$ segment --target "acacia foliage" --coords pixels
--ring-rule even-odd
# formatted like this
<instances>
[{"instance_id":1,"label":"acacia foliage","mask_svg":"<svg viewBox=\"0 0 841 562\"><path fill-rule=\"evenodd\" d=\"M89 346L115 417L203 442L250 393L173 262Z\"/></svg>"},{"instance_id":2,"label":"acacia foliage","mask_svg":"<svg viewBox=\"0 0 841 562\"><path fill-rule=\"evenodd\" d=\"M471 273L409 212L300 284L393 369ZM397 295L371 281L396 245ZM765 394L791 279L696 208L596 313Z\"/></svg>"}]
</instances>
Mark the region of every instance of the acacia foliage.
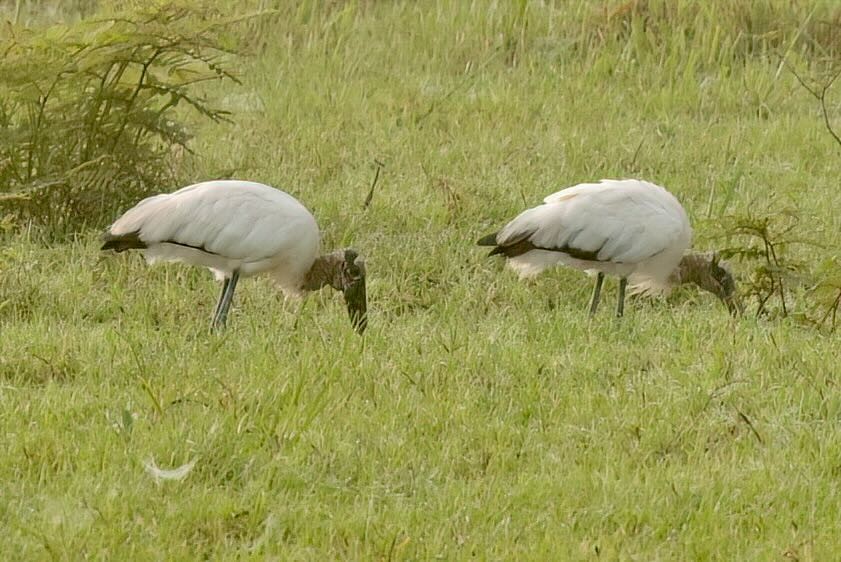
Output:
<instances>
[{"instance_id":1,"label":"acacia foliage","mask_svg":"<svg viewBox=\"0 0 841 562\"><path fill-rule=\"evenodd\" d=\"M144 3L143 7L70 25L59 25L41 29L24 29L8 25L0 35L0 215L7 223L37 223L56 233L72 232L84 226L100 226L112 218L117 209L142 196L174 186L172 154L184 148L191 135L187 125L194 116L217 122L227 120L229 114L206 97L206 81L238 81L233 69L238 53L232 30L244 18L226 18L212 10L181 3Z\"/></svg>"}]
</instances>

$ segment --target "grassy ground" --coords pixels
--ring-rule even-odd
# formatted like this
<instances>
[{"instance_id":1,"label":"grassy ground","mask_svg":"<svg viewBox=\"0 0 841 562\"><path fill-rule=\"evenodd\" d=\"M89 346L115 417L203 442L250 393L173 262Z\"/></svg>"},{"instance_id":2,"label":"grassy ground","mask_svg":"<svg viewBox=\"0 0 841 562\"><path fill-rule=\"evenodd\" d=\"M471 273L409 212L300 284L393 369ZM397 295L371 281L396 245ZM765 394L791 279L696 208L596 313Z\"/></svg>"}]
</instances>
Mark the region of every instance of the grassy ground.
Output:
<instances>
[{"instance_id":1,"label":"grassy ground","mask_svg":"<svg viewBox=\"0 0 841 562\"><path fill-rule=\"evenodd\" d=\"M615 286L609 283L602 311L592 323L584 316L591 285L579 272L558 269L526 285L471 243L527 205L561 187L602 177L642 177L666 185L682 200L696 226L696 248L715 247L715 218L750 209L796 208L802 214L801 235L825 246L794 248L804 261L832 254L841 240L841 156L822 124L818 105L780 64L780 56L800 66L812 48L800 33L812 9L785 2L751 4L749 25L727 27L741 3L719 2L701 13L680 1L674 13L609 16L595 1L557 7L489 2L303 4L260 31L261 53L243 72L243 88L213 93L229 100L238 124L197 130L196 157L184 164L189 181L229 172L285 188L306 203L320 220L327 246L356 246L369 258L370 325L364 339L353 334L338 296L317 294L303 308L280 297L264 279L242 282L226 334L212 337L206 330L218 288L207 273L174 264L147 269L139 255L100 255L94 231L61 245L43 243L37 232L13 233L0 250L0 423L6 448L0 460L1 559L420 559L828 560L838 555L841 494L841 393L837 386L839 338L788 320L731 319L712 297L681 289L666 302L634 301L621 323L609 315ZM152 459L165 469L196 461L183 481L156 482L143 466ZM386 163L371 206L361 211L377 159ZM782 21L776 35L761 27Z\"/></svg>"}]
</instances>

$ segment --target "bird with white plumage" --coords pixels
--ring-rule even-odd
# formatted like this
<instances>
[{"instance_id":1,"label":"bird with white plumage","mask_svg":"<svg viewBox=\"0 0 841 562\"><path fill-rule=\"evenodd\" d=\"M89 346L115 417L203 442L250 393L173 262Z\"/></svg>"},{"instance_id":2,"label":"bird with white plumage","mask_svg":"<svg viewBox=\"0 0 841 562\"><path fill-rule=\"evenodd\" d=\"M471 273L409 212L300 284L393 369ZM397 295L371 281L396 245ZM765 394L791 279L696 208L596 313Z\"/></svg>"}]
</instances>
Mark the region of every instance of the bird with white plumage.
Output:
<instances>
[{"instance_id":1,"label":"bird with white plumage","mask_svg":"<svg viewBox=\"0 0 841 562\"><path fill-rule=\"evenodd\" d=\"M217 180L190 185L172 193L153 196L145 199L119 217L105 232L102 250L142 250L148 261L178 261L210 269L224 285L212 319L212 329L224 327L238 279L265 273L270 275L286 295L296 297L329 286L343 293L353 326L361 334L367 325L366 271L364 261L355 250L347 249L319 256L320 234L315 218L297 199L282 191L256 182L233 180Z\"/></svg>"},{"instance_id":2,"label":"bird with white plumage","mask_svg":"<svg viewBox=\"0 0 841 562\"><path fill-rule=\"evenodd\" d=\"M733 314L741 309L734 279L728 265L715 253L687 252L692 240L692 230L685 211L677 199L664 188L643 180L627 179L584 183L564 189L546 197L542 204L522 212L498 232L486 236L477 241L480 246L495 246L489 255L504 255L509 266L523 278L532 277L559 263L596 274L596 280L589 308L591 317L597 310L605 274L619 277L618 317L623 315L626 288L629 282L634 293L667 294L674 285L692 283L720 298Z\"/></svg>"}]
</instances>

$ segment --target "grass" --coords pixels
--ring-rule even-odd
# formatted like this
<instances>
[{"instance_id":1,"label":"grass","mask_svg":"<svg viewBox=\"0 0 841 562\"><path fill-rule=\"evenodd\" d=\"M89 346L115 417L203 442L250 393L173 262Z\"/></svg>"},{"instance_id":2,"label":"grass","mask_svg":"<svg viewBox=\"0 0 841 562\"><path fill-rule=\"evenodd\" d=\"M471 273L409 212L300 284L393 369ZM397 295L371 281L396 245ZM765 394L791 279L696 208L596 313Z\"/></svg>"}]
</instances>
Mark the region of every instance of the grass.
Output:
<instances>
[{"instance_id":1,"label":"grass","mask_svg":"<svg viewBox=\"0 0 841 562\"><path fill-rule=\"evenodd\" d=\"M828 560L838 551L841 495L841 394L836 383L839 338L792 320L731 319L711 296L681 289L667 301L635 301L619 323L610 316L616 284L607 283L604 306L593 323L585 315L591 285L580 272L557 269L526 285L472 243L556 188L602 177L643 177L667 186L682 200L696 227L696 248L721 245L715 220L730 213L786 205L802 214L801 235L821 245L795 247L796 257L810 262L833 254L841 239L840 151L826 132L817 103L779 63L808 66L812 47L798 32L813 7L771 2L794 23L774 34L762 29L737 41L726 16L738 5L722 1L718 12L672 14L678 26L644 27L645 13L618 25L593 1L553 7L535 3L302 3L255 33L260 54L243 69L243 88L212 92L235 112L237 125L200 128L184 167L185 182L230 173L282 187L304 201L318 217L328 247L352 245L368 257L371 324L363 339L352 333L338 295L315 294L305 306L283 300L265 279L242 282L226 334L214 337L206 331L218 288L207 273L174 264L147 268L138 255L100 255L95 231L64 243L47 243L37 230L8 233L0 253L0 425L7 448L0 461L0 556L4 559L451 559ZM156 482L143 467L151 459L165 469L197 461L185 480ZM377 159L385 164L370 208L362 211Z\"/></svg>"}]
</instances>

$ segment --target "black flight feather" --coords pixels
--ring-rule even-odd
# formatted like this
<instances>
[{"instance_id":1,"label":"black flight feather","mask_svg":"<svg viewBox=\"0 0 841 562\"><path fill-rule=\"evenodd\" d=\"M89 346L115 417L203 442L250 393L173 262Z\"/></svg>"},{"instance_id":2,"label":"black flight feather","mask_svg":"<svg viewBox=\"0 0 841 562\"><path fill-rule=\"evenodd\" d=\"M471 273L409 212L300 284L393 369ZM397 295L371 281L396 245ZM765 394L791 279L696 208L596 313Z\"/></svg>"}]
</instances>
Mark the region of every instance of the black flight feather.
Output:
<instances>
[{"instance_id":1,"label":"black flight feather","mask_svg":"<svg viewBox=\"0 0 841 562\"><path fill-rule=\"evenodd\" d=\"M480 246L496 246L497 244L496 238L498 233L493 233L485 236L479 239L476 244Z\"/></svg>"},{"instance_id":2,"label":"black flight feather","mask_svg":"<svg viewBox=\"0 0 841 562\"><path fill-rule=\"evenodd\" d=\"M107 250L111 249L120 252L131 249L143 249L148 248L146 244L139 236L139 230L125 234L115 235L110 232L106 232L102 238L104 242L100 250Z\"/></svg>"},{"instance_id":3,"label":"black flight feather","mask_svg":"<svg viewBox=\"0 0 841 562\"><path fill-rule=\"evenodd\" d=\"M529 239L535 232L524 232L517 236L513 237L504 245L497 245L497 233L490 234L481 238L476 245L485 246L495 246L488 256L503 255L507 258L511 258L519 256L533 250L542 250L563 253L571 257L585 261L592 261L596 262L609 260L599 260L598 255L601 248L592 251L584 250L567 245L559 247L544 247L533 244Z\"/></svg>"},{"instance_id":4,"label":"black flight feather","mask_svg":"<svg viewBox=\"0 0 841 562\"><path fill-rule=\"evenodd\" d=\"M104 243L100 250L114 249L116 252L120 252L131 249L147 249L148 245L139 237L139 231L135 231L130 233L115 235L107 231L103 236ZM197 250L209 254L218 255L208 250L203 246L196 246L172 240L166 240L158 243L164 243L176 245Z\"/></svg>"}]
</instances>

